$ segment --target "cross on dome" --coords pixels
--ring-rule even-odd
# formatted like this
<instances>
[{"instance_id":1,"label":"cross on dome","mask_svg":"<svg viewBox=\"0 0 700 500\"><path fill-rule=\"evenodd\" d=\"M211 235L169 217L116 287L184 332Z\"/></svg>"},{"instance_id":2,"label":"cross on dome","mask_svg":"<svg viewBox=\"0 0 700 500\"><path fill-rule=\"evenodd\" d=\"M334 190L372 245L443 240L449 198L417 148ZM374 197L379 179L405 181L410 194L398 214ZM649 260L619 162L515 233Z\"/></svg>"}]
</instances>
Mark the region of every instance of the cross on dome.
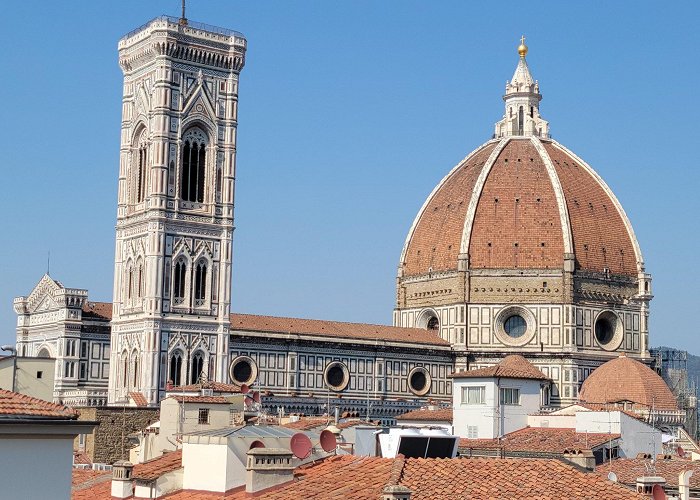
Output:
<instances>
[{"instance_id":1,"label":"cross on dome","mask_svg":"<svg viewBox=\"0 0 700 500\"><path fill-rule=\"evenodd\" d=\"M514 136L532 136L549 137L549 123L539 116L539 103L542 97L539 91L539 83L532 77L525 57L528 52L528 48L525 44L525 36L522 35L517 49L520 57L512 78L506 85L506 90L503 99L505 103L505 113L501 121L497 122L495 128L495 137Z\"/></svg>"}]
</instances>

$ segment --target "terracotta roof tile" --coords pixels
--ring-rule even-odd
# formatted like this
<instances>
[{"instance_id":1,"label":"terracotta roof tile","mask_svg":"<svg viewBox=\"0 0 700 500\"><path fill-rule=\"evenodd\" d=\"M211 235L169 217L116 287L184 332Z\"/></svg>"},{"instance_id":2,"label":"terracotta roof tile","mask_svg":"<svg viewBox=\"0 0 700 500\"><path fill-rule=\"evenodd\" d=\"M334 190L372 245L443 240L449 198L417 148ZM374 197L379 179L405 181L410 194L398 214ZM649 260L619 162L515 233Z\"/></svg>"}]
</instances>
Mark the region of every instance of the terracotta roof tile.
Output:
<instances>
[{"instance_id":1,"label":"terracotta roof tile","mask_svg":"<svg viewBox=\"0 0 700 500\"><path fill-rule=\"evenodd\" d=\"M290 334L333 337L347 339L378 340L449 346L449 342L442 339L434 332L426 329L396 327L390 326L295 318L264 316L237 313L230 316L231 328L234 331L272 332Z\"/></svg>"},{"instance_id":2,"label":"terracotta roof tile","mask_svg":"<svg viewBox=\"0 0 700 500\"><path fill-rule=\"evenodd\" d=\"M214 404L231 404L225 397L221 396L207 396L181 395L169 393L171 394L167 397L175 400L181 403L191 403Z\"/></svg>"},{"instance_id":3,"label":"terracotta roof tile","mask_svg":"<svg viewBox=\"0 0 700 500\"><path fill-rule=\"evenodd\" d=\"M110 302L85 302L82 308L82 317L85 319L91 319L109 321L112 317L113 304Z\"/></svg>"},{"instance_id":4,"label":"terracotta roof tile","mask_svg":"<svg viewBox=\"0 0 700 500\"><path fill-rule=\"evenodd\" d=\"M210 389L216 392L223 393L240 394L240 387L236 385L212 381L208 381L198 384L192 384L181 386L177 386L172 388L171 392L183 391L184 392L197 392L203 389Z\"/></svg>"},{"instance_id":5,"label":"terracotta roof tile","mask_svg":"<svg viewBox=\"0 0 700 500\"><path fill-rule=\"evenodd\" d=\"M431 421L452 422L453 418L453 410L450 408L441 408L433 410L425 409L421 409L410 411L396 417L397 420L408 420Z\"/></svg>"},{"instance_id":6,"label":"terracotta roof tile","mask_svg":"<svg viewBox=\"0 0 700 500\"><path fill-rule=\"evenodd\" d=\"M621 458L596 466L595 473L605 477L612 471L616 474L619 482L626 484L635 484L637 478L640 477L650 475L650 470L656 471L652 475L663 477L666 481L668 486L674 488L678 487L679 474L684 471L693 470L694 472L690 479L690 485L691 489L700 489L700 462L696 461L691 461L678 458L656 460L654 464L654 468L650 469L651 461L652 460Z\"/></svg>"},{"instance_id":7,"label":"terracotta roof tile","mask_svg":"<svg viewBox=\"0 0 700 500\"><path fill-rule=\"evenodd\" d=\"M550 453L562 453L566 450L591 450L611 440L620 438L620 434L594 433L579 433L573 428L553 428L527 427L505 435L500 439L460 439L459 448L465 448L489 450L502 448L506 451L515 452Z\"/></svg>"},{"instance_id":8,"label":"terracotta roof tile","mask_svg":"<svg viewBox=\"0 0 700 500\"><path fill-rule=\"evenodd\" d=\"M488 378L497 377L523 379L550 380L547 376L523 357L519 355L508 355L502 361L495 365L490 367L458 372L451 374L450 377L455 378Z\"/></svg>"},{"instance_id":9,"label":"terracotta roof tile","mask_svg":"<svg viewBox=\"0 0 700 500\"><path fill-rule=\"evenodd\" d=\"M131 400L133 400L134 404L139 407L143 407L148 406L148 402L143 394L139 392L130 392L128 395Z\"/></svg>"},{"instance_id":10,"label":"terracotta roof tile","mask_svg":"<svg viewBox=\"0 0 700 500\"><path fill-rule=\"evenodd\" d=\"M77 413L73 410L65 406L52 403L25 395L6 390L0 389L0 419L5 418L32 418L37 417L59 419L77 419Z\"/></svg>"},{"instance_id":11,"label":"terracotta roof tile","mask_svg":"<svg viewBox=\"0 0 700 500\"><path fill-rule=\"evenodd\" d=\"M112 472L100 471L73 469L72 474L71 500L94 500L111 499L111 486Z\"/></svg>"},{"instance_id":12,"label":"terracotta roof tile","mask_svg":"<svg viewBox=\"0 0 700 500\"><path fill-rule=\"evenodd\" d=\"M141 480L153 480L169 472L182 468L182 450L178 450L167 453L156 458L134 466L133 471L133 478Z\"/></svg>"},{"instance_id":13,"label":"terracotta roof tile","mask_svg":"<svg viewBox=\"0 0 700 500\"><path fill-rule=\"evenodd\" d=\"M651 408L662 410L677 410L677 402L671 391L662 378L647 366L638 361L624 355L607 362L596 368L584 382L581 387L579 398L582 402L589 404L604 403L613 403L621 401L630 401Z\"/></svg>"},{"instance_id":14,"label":"terracotta roof tile","mask_svg":"<svg viewBox=\"0 0 700 500\"><path fill-rule=\"evenodd\" d=\"M305 431L317 428L322 426L325 427L331 423L332 419L320 417L312 417L308 418L301 418L295 422L290 422L281 425L283 427L296 430Z\"/></svg>"}]
</instances>

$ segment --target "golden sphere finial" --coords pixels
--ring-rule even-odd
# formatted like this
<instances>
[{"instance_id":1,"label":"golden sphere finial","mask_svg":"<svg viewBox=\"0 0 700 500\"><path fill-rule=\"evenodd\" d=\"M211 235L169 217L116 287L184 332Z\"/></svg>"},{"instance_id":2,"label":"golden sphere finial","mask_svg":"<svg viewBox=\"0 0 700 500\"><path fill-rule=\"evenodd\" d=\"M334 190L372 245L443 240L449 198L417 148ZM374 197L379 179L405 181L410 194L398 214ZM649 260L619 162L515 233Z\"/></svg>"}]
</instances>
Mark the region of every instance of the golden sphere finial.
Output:
<instances>
[{"instance_id":1,"label":"golden sphere finial","mask_svg":"<svg viewBox=\"0 0 700 500\"><path fill-rule=\"evenodd\" d=\"M528 48L525 44L525 35L521 36L520 44L517 49L520 56L524 58L528 52Z\"/></svg>"}]
</instances>

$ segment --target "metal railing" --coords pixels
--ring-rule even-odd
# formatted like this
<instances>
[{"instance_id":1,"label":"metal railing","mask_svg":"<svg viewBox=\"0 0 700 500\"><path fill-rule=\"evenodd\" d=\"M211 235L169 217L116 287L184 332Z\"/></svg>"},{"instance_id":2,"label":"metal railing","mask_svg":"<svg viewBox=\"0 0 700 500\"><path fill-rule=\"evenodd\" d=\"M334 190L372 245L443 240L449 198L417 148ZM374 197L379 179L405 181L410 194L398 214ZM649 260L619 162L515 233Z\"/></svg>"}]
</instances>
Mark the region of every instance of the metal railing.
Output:
<instances>
[{"instance_id":1,"label":"metal railing","mask_svg":"<svg viewBox=\"0 0 700 500\"><path fill-rule=\"evenodd\" d=\"M232 36L245 38L243 34L237 31L229 29L197 22L187 21L186 27L205 31L225 36ZM120 41L127 39L149 27L153 23L159 21L166 21L178 25L180 24L180 18L165 15L161 15L150 20L139 27L131 31L122 37Z\"/></svg>"}]
</instances>

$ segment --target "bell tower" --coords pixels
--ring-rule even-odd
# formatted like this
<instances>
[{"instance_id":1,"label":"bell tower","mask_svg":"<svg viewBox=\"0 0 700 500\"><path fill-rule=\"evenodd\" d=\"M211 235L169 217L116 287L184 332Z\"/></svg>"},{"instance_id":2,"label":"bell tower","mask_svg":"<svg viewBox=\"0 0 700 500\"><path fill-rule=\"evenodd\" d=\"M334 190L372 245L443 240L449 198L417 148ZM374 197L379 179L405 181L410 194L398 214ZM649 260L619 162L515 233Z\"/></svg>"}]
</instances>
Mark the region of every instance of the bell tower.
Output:
<instances>
[{"instance_id":1,"label":"bell tower","mask_svg":"<svg viewBox=\"0 0 700 500\"><path fill-rule=\"evenodd\" d=\"M228 354L237 116L239 75L245 61L246 39L238 32L187 21L187 18L157 17L119 40L119 63L124 75L114 278L114 298L110 360L109 403L124 402L130 392L142 392L150 404L157 404L168 383L178 385L207 380L226 381Z\"/></svg>"}]
</instances>

